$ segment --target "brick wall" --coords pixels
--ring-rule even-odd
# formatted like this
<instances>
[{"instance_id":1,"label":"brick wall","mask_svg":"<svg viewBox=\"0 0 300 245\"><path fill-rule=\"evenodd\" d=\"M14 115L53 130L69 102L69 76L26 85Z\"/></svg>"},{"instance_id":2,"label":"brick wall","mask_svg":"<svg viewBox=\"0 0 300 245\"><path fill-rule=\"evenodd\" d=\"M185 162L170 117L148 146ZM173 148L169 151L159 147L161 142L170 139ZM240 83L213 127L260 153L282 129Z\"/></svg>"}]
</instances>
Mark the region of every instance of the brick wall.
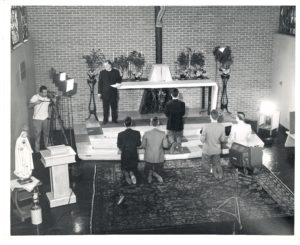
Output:
<instances>
[{"instance_id":1,"label":"brick wall","mask_svg":"<svg viewBox=\"0 0 300 245\"><path fill-rule=\"evenodd\" d=\"M112 55L118 56L134 50L142 51L146 58L145 77L148 75L151 65L155 63L155 44L154 7L150 6L88 6L82 7L28 6L30 34L34 44L34 59L37 88L43 83L52 89L56 90L49 77L49 71L52 66L58 71L64 71L78 82L78 92L73 98L74 123L83 123L88 114L89 87L86 83L86 74L87 68L82 56L89 53L92 48L102 49L107 58L112 59ZM206 58L206 69L210 78L221 84L219 75L215 76L215 63L212 51L215 46L222 45L231 45L234 57L234 62L228 86L229 107L231 111L242 110L246 112L249 118L254 118L259 102L262 98L270 95L271 91L272 43L274 34L277 30L279 15L279 6L228 6L224 7L218 6L201 7L167 6L163 22L163 63L168 64L174 76L175 70L176 52L181 50L188 46L195 50L202 50ZM138 110L142 92L137 90L121 91L119 110ZM188 107L200 107L201 89L181 89L182 95ZM102 111L102 105L98 103L97 111Z\"/></svg>"}]
</instances>

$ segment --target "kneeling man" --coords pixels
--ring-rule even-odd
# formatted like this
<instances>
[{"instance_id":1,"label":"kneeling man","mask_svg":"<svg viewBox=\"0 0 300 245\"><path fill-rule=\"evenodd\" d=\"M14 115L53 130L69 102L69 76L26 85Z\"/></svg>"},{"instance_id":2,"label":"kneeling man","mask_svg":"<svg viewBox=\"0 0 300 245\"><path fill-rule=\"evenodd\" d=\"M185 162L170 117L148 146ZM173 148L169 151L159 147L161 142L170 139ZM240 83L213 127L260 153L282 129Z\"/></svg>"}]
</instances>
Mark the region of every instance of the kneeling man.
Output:
<instances>
[{"instance_id":1,"label":"kneeling man","mask_svg":"<svg viewBox=\"0 0 300 245\"><path fill-rule=\"evenodd\" d=\"M168 140L165 133L157 128L159 125L159 120L157 117L153 117L150 122L150 124L154 127L150 130L145 132L143 136L142 142L142 146L145 150L144 159L146 163L146 172L148 172L148 183L152 183L152 175L156 178L158 182L162 183L163 181L162 177L159 174L163 166L164 158L164 149L162 148L168 148Z\"/></svg>"},{"instance_id":2,"label":"kneeling man","mask_svg":"<svg viewBox=\"0 0 300 245\"><path fill-rule=\"evenodd\" d=\"M132 184L136 184L136 179L135 175L137 171L137 167L139 159L138 158L138 154L137 149L141 144L141 137L140 132L135 130L131 129L132 124L132 120L130 117L126 117L124 124L125 125L127 129L123 131L118 134L117 145L121 152L121 169L125 177L126 182L129 184L134 183Z\"/></svg>"}]
</instances>

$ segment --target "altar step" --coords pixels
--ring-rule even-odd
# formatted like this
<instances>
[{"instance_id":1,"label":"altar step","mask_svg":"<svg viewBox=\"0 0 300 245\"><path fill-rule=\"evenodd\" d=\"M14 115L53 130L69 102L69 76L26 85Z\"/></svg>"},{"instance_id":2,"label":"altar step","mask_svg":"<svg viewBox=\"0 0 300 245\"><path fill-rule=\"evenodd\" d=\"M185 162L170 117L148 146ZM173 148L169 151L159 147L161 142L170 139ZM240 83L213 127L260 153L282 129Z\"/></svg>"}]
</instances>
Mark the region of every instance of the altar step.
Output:
<instances>
[{"instance_id":1,"label":"altar step","mask_svg":"<svg viewBox=\"0 0 300 245\"><path fill-rule=\"evenodd\" d=\"M156 113L140 114L139 111L122 111L118 113L118 118L119 122L118 124L114 124L110 123L105 125L101 125L104 127L114 127L121 124L122 125L124 120L128 115L132 118L136 125L149 125L149 122L152 117L157 116L160 120L162 124L166 124L167 119L164 113ZM185 119L185 123L206 123L210 122L210 117L207 112L207 109L203 109L198 107L199 108L186 108L186 112L184 117ZM236 122L235 116L226 112L224 113L223 114L225 123L226 122ZM100 112L96 114L100 122L104 121L103 120L103 114L104 113ZM111 117L109 120L111 121Z\"/></svg>"},{"instance_id":2,"label":"altar step","mask_svg":"<svg viewBox=\"0 0 300 245\"><path fill-rule=\"evenodd\" d=\"M151 117L156 116L160 117L161 124L158 128L161 130L166 132L166 127L167 119L163 113L147 114L142 115L135 111L119 112L119 123L114 123L102 124L101 117L99 116L99 121L92 118L82 124L74 125L74 131L78 157L83 160L120 160L120 154L117 145L117 139L118 133L126 129L123 123L123 121L127 115L134 119L135 125L133 129L140 131L141 135L152 128L149 124ZM201 114L198 109L187 109L183 134L183 141L182 145L184 149L184 154L171 154L167 151L165 151L165 159L168 160L198 158L202 156L202 145L200 141L200 129L210 122L210 119L206 112ZM236 122L234 117L230 113L225 113L223 125L228 126ZM263 143L256 134L253 134L251 139L249 142L250 145L258 145L263 146ZM144 151L143 149L139 149L140 160L143 160ZM221 153L228 154L228 147L225 146Z\"/></svg>"},{"instance_id":3,"label":"altar step","mask_svg":"<svg viewBox=\"0 0 300 245\"><path fill-rule=\"evenodd\" d=\"M125 126L121 124L119 125L111 124L108 128L105 124L103 128L100 123L92 118L84 124L75 125L74 130L78 157L83 160L120 160L120 153L117 147L117 137L119 132L125 130ZM206 123L185 123L184 134L182 145L184 151L181 155L180 153L170 154L168 150L165 151L165 160L171 160L179 159L200 158L202 155L202 145L200 141L200 129L206 125ZM139 125L133 127L133 129L140 131L142 137L143 133L149 130L153 127L147 126L137 126ZM140 160L143 160L144 153L144 149L138 149ZM166 125L160 125L158 128L166 132ZM222 154L228 154L228 149L224 149ZM224 125L231 125L231 122L225 122ZM144 119L143 121L148 121L148 119Z\"/></svg>"}]
</instances>

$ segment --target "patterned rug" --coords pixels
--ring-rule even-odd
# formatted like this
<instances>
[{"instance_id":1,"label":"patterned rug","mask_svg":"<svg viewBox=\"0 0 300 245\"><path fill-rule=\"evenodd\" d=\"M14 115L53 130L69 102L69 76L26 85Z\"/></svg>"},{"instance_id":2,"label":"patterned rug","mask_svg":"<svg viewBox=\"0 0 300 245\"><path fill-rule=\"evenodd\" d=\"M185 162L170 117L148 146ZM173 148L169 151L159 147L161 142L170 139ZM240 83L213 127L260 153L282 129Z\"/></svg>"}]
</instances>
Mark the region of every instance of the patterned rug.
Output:
<instances>
[{"instance_id":1,"label":"patterned rug","mask_svg":"<svg viewBox=\"0 0 300 245\"><path fill-rule=\"evenodd\" d=\"M263 167L260 173L254 176L246 176L231 167L223 166L224 174L223 178L219 180L215 179L200 163L200 159L190 159L188 160L181 160L167 161L164 165L163 177L164 183L154 181L150 184L146 183L145 176L138 176L138 184L134 186L126 185L122 178L119 164L96 164L94 178L94 194L92 204L90 230L92 234L115 233L143 229L153 229L181 225L193 225L203 223L230 221L237 220L226 212L235 213L235 199L231 199L221 208L225 213L216 209L232 196L238 196L241 220L254 219L294 216L294 195L278 178L267 169ZM121 193L125 196L124 200L120 205L116 204Z\"/></svg>"}]
</instances>

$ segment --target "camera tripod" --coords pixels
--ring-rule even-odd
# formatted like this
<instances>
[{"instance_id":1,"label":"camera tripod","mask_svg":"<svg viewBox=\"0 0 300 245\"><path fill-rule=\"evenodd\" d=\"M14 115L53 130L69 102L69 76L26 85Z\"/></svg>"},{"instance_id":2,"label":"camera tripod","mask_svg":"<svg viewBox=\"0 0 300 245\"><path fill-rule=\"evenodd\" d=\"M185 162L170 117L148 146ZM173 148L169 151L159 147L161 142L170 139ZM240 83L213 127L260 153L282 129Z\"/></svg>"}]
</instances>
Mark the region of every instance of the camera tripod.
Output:
<instances>
[{"instance_id":1,"label":"camera tripod","mask_svg":"<svg viewBox=\"0 0 300 245\"><path fill-rule=\"evenodd\" d=\"M49 133L48 144L53 145L54 145L54 136L56 129L56 119L58 122L60 127L61 133L62 133L65 145L69 145L68 139L67 139L63 122L57 108L57 103L52 100L51 99L50 107L51 113L50 122Z\"/></svg>"},{"instance_id":2,"label":"camera tripod","mask_svg":"<svg viewBox=\"0 0 300 245\"><path fill-rule=\"evenodd\" d=\"M237 221L239 225L240 230L242 230L242 225L240 215L239 199L238 194L238 178L239 172L237 168L236 167L235 181L236 185L235 190L235 195L227 199L214 210L217 211L225 213L233 216ZM234 213L229 212L222 209L223 206L232 201L234 202ZM234 221L233 228L233 234L235 234L235 223Z\"/></svg>"}]
</instances>

